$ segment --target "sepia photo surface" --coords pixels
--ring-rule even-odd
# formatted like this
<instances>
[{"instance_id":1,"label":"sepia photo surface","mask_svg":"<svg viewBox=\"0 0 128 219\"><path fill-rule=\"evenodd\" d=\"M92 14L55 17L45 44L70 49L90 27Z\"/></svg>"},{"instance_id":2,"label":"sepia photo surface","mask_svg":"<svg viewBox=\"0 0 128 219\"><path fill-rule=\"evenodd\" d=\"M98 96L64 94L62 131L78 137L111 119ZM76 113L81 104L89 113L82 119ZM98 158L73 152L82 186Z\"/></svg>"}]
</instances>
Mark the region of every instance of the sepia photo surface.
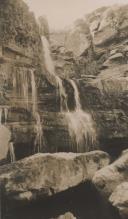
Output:
<instances>
[{"instance_id":1,"label":"sepia photo surface","mask_svg":"<svg viewBox=\"0 0 128 219\"><path fill-rule=\"evenodd\" d=\"M128 0L27 0L0 0L0 219L128 219Z\"/></svg>"}]
</instances>

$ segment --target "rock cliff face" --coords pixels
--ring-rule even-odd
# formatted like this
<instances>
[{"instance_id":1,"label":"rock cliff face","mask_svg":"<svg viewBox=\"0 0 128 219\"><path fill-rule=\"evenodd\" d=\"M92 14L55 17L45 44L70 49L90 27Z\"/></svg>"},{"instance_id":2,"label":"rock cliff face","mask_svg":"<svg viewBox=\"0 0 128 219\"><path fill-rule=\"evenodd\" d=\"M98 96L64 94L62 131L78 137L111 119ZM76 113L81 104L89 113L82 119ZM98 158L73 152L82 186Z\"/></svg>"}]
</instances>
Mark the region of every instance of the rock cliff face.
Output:
<instances>
[{"instance_id":1,"label":"rock cliff face","mask_svg":"<svg viewBox=\"0 0 128 219\"><path fill-rule=\"evenodd\" d=\"M0 3L0 69L0 123L7 126L11 132L11 136L10 141L14 143L15 150L18 158L28 155L33 153L33 143L36 136L36 129L35 125L36 123L34 113L34 108L40 108L42 111L42 105L47 106L47 110L50 106L46 104L41 104L45 102L45 97L39 101L41 95L42 89L47 90L51 88L52 89L44 77L43 73L45 69L43 65L43 55L42 44L40 35L39 28L34 17L34 13L30 12L27 6L23 1L15 0L10 1L8 0L2 1ZM6 145L6 153L8 150L9 145ZM17 148L21 148L20 150Z\"/></svg>"}]
</instances>

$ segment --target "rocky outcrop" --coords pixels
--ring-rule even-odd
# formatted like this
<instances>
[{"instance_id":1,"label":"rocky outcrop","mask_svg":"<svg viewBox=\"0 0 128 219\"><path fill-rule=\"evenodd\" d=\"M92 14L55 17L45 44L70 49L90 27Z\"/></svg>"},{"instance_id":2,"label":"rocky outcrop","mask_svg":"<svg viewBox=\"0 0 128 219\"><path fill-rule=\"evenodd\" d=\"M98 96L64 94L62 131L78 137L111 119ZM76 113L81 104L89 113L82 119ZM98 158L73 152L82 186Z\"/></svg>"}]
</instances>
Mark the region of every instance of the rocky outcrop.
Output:
<instances>
[{"instance_id":1,"label":"rocky outcrop","mask_svg":"<svg viewBox=\"0 0 128 219\"><path fill-rule=\"evenodd\" d=\"M81 19L77 20L72 28L67 35L65 42L65 47L67 51L72 51L75 56L81 56L86 50L90 48L91 44L91 36L90 32L89 27L85 21Z\"/></svg>"},{"instance_id":2,"label":"rocky outcrop","mask_svg":"<svg viewBox=\"0 0 128 219\"><path fill-rule=\"evenodd\" d=\"M116 207L119 211L122 219L123 218L127 218L128 216L128 210L127 212L128 207L127 202L128 204L128 196L127 192L128 182L128 176L127 172L128 168L128 150L127 150L123 152L120 158L110 165L98 171L95 175L93 179L93 182L104 197L109 199L109 200L115 208Z\"/></svg>"},{"instance_id":3,"label":"rocky outcrop","mask_svg":"<svg viewBox=\"0 0 128 219\"><path fill-rule=\"evenodd\" d=\"M88 74L97 74L97 68L96 63L94 59L94 55L92 37L90 31L89 26L85 20L83 19L79 19L67 30L62 32L61 35L62 42L60 44L60 37L57 43L55 40L55 35L57 40L58 38L58 34L56 33L51 35L51 44L54 49L52 50L53 52L53 57L55 60L55 64L57 72L65 78L72 78L70 77L80 78L82 74L83 75ZM62 63L60 67L58 63Z\"/></svg>"},{"instance_id":4,"label":"rocky outcrop","mask_svg":"<svg viewBox=\"0 0 128 219\"><path fill-rule=\"evenodd\" d=\"M46 154L37 154L33 156L29 157L17 162L10 165L4 166L0 168L0 180L1 184L4 189L5 196L14 200L21 201L27 201L36 200L41 197L42 198L48 197L66 190L72 187L79 185L80 183L90 181L94 175L96 171L105 166L109 164L110 160L108 155L106 153L99 151L94 151L87 153L79 154L68 153Z\"/></svg>"},{"instance_id":5,"label":"rocky outcrop","mask_svg":"<svg viewBox=\"0 0 128 219\"><path fill-rule=\"evenodd\" d=\"M109 199L109 200L112 204L113 206L119 210L120 215L122 219L127 219L128 217L128 182L125 182L123 183L118 186L117 187L112 194Z\"/></svg>"},{"instance_id":6,"label":"rocky outcrop","mask_svg":"<svg viewBox=\"0 0 128 219\"><path fill-rule=\"evenodd\" d=\"M128 151L127 151L123 153L115 162L99 171L96 173L93 179L93 181L96 186L101 192L101 193L107 197L109 197L117 186L121 184L122 182L126 182L128 179L127 171L128 165Z\"/></svg>"},{"instance_id":7,"label":"rocky outcrop","mask_svg":"<svg viewBox=\"0 0 128 219\"><path fill-rule=\"evenodd\" d=\"M128 17L127 16L127 11L128 7L127 5L125 6L116 6L103 8L96 10L93 14L92 12L92 17L90 14L88 21L89 21L91 30L94 37L94 45L99 46L99 47L101 46L110 45L114 39L116 42L118 42L123 39L123 40L127 38L127 27L128 29L127 21Z\"/></svg>"}]
</instances>

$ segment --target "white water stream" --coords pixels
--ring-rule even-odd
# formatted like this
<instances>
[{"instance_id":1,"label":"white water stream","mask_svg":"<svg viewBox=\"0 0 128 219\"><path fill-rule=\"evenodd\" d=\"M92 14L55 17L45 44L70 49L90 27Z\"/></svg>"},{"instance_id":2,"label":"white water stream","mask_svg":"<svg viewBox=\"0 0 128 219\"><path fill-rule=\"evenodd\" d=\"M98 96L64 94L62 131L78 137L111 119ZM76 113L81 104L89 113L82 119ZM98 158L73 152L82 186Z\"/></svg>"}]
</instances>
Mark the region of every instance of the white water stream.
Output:
<instances>
[{"instance_id":1,"label":"white water stream","mask_svg":"<svg viewBox=\"0 0 128 219\"><path fill-rule=\"evenodd\" d=\"M34 72L35 71L31 70L31 80L32 96L32 102L33 106L32 107L33 111L33 115L36 121L36 133L37 133L35 141L35 146L37 146L37 152L40 152L42 147L43 137L44 139L42 125L40 117L40 114L38 113L37 98L37 91L35 77Z\"/></svg>"},{"instance_id":2,"label":"white water stream","mask_svg":"<svg viewBox=\"0 0 128 219\"><path fill-rule=\"evenodd\" d=\"M75 109L76 110L67 113L66 116L68 123L69 133L72 140L72 143L77 145L77 151L81 152L85 151L89 151L90 148L89 148L91 144L91 148L92 150L94 146L96 141L96 132L93 119L92 118L91 114L88 113L82 110L82 107L80 102L80 98L77 86L73 80L70 80L70 82L74 90L75 104L76 104Z\"/></svg>"}]
</instances>

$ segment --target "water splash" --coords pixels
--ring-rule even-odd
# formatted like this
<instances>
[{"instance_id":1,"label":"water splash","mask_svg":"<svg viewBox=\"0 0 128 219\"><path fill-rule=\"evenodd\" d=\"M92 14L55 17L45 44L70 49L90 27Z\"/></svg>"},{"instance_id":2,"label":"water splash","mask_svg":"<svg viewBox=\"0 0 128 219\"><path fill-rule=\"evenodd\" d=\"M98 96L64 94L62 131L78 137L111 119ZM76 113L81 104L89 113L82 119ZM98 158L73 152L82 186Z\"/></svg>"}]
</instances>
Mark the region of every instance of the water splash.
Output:
<instances>
[{"instance_id":1,"label":"water splash","mask_svg":"<svg viewBox=\"0 0 128 219\"><path fill-rule=\"evenodd\" d=\"M93 119L92 118L91 114L88 113L82 110L81 101L80 103L80 98L77 86L73 80L70 80L70 82L74 90L75 105L75 110L71 112L66 113L66 115L68 126L70 136L72 140L73 145L77 144L77 151L81 152L85 151L89 151L91 149L89 148L94 149L94 147L96 140L96 132Z\"/></svg>"}]
</instances>

